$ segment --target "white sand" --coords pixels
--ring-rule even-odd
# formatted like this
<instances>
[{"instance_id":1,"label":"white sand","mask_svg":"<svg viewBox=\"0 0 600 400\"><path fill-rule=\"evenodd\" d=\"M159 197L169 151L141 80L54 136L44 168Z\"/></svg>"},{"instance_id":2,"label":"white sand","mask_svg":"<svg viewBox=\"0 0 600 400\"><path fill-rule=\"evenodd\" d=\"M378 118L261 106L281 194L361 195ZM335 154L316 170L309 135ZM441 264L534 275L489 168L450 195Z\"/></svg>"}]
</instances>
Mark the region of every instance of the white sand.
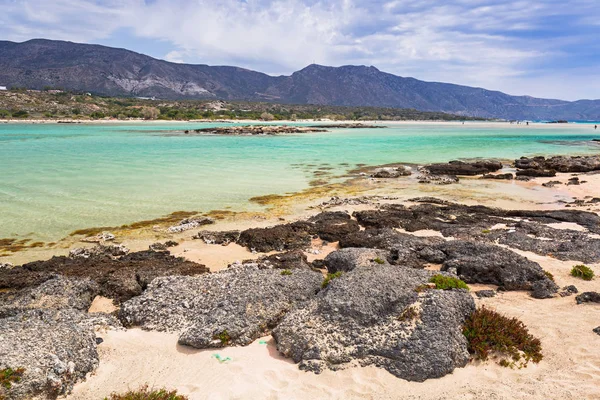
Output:
<instances>
[{"instance_id":1,"label":"white sand","mask_svg":"<svg viewBox=\"0 0 600 400\"><path fill-rule=\"evenodd\" d=\"M120 392L136 388L146 383L153 387L164 387L175 389L193 399L389 399L600 399L600 337L591 331L600 324L600 311L597 305L577 305L573 296L542 300L533 299L525 292L500 292L497 297L476 302L522 320L533 334L542 340L544 358L541 363L520 370L501 367L491 361L484 363L472 363L448 376L420 383L404 381L377 367L355 367L335 372L327 371L320 375L301 371L290 361L280 357L271 338L263 338L268 344L260 344L258 340L249 346L214 350L197 350L177 345L177 335L132 329L125 332L100 333L105 340L99 347L101 361L98 370L85 382L78 384L69 399L83 399L102 398L114 391ZM571 277L569 271L574 262L565 262L524 252L518 252L538 262L547 270L553 273L560 287L573 283L582 291L600 289L598 280L587 282ZM232 359L221 364L212 354ZM477 290L490 287L485 285L473 285L472 289ZM600 274L600 265L592 265L596 272Z\"/></svg>"}]
</instances>

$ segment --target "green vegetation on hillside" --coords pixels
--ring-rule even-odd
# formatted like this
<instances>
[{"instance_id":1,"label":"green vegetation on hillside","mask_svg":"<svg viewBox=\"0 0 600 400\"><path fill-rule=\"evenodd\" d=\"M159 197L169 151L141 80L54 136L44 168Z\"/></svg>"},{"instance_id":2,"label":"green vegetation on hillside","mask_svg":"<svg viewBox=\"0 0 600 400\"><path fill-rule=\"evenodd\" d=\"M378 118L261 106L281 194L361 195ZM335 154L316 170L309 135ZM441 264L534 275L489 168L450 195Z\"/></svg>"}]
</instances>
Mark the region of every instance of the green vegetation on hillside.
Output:
<instances>
[{"instance_id":1,"label":"green vegetation on hillside","mask_svg":"<svg viewBox=\"0 0 600 400\"><path fill-rule=\"evenodd\" d=\"M124 120L133 119L158 120L196 120L205 119L210 120L235 119L264 120L268 121L313 119L338 120L379 120L383 121L404 120L479 120L474 118L452 115L439 112L423 112L412 109L307 105L296 105L249 102L228 102L216 100L185 100L179 101L133 98L102 97L89 94L74 93L55 90L36 91L21 89L0 92L0 119L66 119L89 120L112 119Z\"/></svg>"}]
</instances>

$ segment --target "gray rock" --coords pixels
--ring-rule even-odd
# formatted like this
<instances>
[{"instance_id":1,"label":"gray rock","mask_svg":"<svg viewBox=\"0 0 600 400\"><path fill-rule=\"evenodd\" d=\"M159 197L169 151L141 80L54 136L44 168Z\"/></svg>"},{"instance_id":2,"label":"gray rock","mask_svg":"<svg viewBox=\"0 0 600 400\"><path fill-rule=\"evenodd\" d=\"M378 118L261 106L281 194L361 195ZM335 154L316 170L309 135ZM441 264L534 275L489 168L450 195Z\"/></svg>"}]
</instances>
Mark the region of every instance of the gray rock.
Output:
<instances>
[{"instance_id":1,"label":"gray rock","mask_svg":"<svg viewBox=\"0 0 600 400\"><path fill-rule=\"evenodd\" d=\"M130 250L122 244L106 244L99 244L94 247L88 248L78 248L74 249L69 252L69 257L74 258L89 258L95 256L105 256L116 257L123 256L128 254Z\"/></svg>"},{"instance_id":2,"label":"gray rock","mask_svg":"<svg viewBox=\"0 0 600 400\"><path fill-rule=\"evenodd\" d=\"M582 304L588 302L600 303L600 293L596 292L585 292L575 297L576 298L577 304Z\"/></svg>"},{"instance_id":3,"label":"gray rock","mask_svg":"<svg viewBox=\"0 0 600 400\"><path fill-rule=\"evenodd\" d=\"M495 297L496 295L496 291L494 290L478 290L480 291L476 291L475 293L478 298L488 298Z\"/></svg>"},{"instance_id":4,"label":"gray rock","mask_svg":"<svg viewBox=\"0 0 600 400\"><path fill-rule=\"evenodd\" d=\"M159 242L151 244L148 249L154 251L159 252L168 252L169 248L177 246L178 244L177 242L169 240L169 241L162 243Z\"/></svg>"},{"instance_id":5,"label":"gray rock","mask_svg":"<svg viewBox=\"0 0 600 400\"><path fill-rule=\"evenodd\" d=\"M89 279L73 279L56 276L55 278L44 282L38 286L27 288L17 291L0 292L0 318L16 315L17 313L29 310L38 309L49 309L53 310L68 309L73 309L81 311L87 311L96 295L100 292L99 286L94 282Z\"/></svg>"},{"instance_id":6,"label":"gray rock","mask_svg":"<svg viewBox=\"0 0 600 400\"><path fill-rule=\"evenodd\" d=\"M396 178L404 176L411 176L411 171L407 167L401 166L399 167L384 167L376 169L371 176L374 178L382 178L386 179L389 178Z\"/></svg>"},{"instance_id":7,"label":"gray rock","mask_svg":"<svg viewBox=\"0 0 600 400\"><path fill-rule=\"evenodd\" d=\"M452 372L457 367L465 366L469 359L466 340L462 332L462 323L476 309L472 298L465 290L429 290L418 294L415 289L428 281L433 272L390 265L379 265L356 268L331 281L327 288L319 293L306 307L296 309L287 315L273 331L278 350L299 364L300 368L318 373L327 368L335 370L351 365L375 365L385 369L398 377L413 381L423 381L430 378L438 378Z\"/></svg>"},{"instance_id":8,"label":"gray rock","mask_svg":"<svg viewBox=\"0 0 600 400\"><path fill-rule=\"evenodd\" d=\"M360 267L381 265L385 264L389 264L387 260L389 253L382 250L363 248L346 248L330 253L325 259L325 264L329 273L342 272L347 272Z\"/></svg>"},{"instance_id":9,"label":"gray rock","mask_svg":"<svg viewBox=\"0 0 600 400\"><path fill-rule=\"evenodd\" d=\"M447 258L442 266L442 270L446 271L451 268L456 268L459 277L467 283L474 283L491 284L500 286L502 290L531 290L534 298L547 298L558 292L558 286L546 276L543 269L536 263L511 251L495 245L473 242L456 240L446 242L436 247L446 254Z\"/></svg>"},{"instance_id":10,"label":"gray rock","mask_svg":"<svg viewBox=\"0 0 600 400\"><path fill-rule=\"evenodd\" d=\"M237 243L251 250L261 252L280 251L302 249L310 247L312 235L309 233L312 228L311 224L306 222L296 222L288 224L278 225L266 228L254 228L242 231Z\"/></svg>"},{"instance_id":11,"label":"gray rock","mask_svg":"<svg viewBox=\"0 0 600 400\"><path fill-rule=\"evenodd\" d=\"M290 270L299 269L312 269L311 263L308 263L307 256L299 250L292 251L260 257L257 261L259 268L265 268L286 269Z\"/></svg>"},{"instance_id":12,"label":"gray rock","mask_svg":"<svg viewBox=\"0 0 600 400\"><path fill-rule=\"evenodd\" d=\"M593 329L594 334L595 333L599 335L600 335L600 326Z\"/></svg>"},{"instance_id":13,"label":"gray rock","mask_svg":"<svg viewBox=\"0 0 600 400\"><path fill-rule=\"evenodd\" d=\"M261 267L257 264L245 264L231 267L220 272L194 277L183 277L175 276L155 279L141 296L133 298L122 305L119 316L124 325L131 326L140 326L144 329L151 330L179 332L179 344L200 348L221 347L228 344L239 345L247 345L257 338L268 333L290 309L296 305L309 299L318 291L323 280L322 274L311 270L295 269L291 275L282 275L281 270Z\"/></svg>"},{"instance_id":14,"label":"gray rock","mask_svg":"<svg viewBox=\"0 0 600 400\"><path fill-rule=\"evenodd\" d=\"M192 238L197 239L203 240L207 244L223 245L224 246L237 241L240 235L240 231L235 230L233 231L223 231L219 232L205 231L201 231Z\"/></svg>"},{"instance_id":15,"label":"gray rock","mask_svg":"<svg viewBox=\"0 0 600 400\"><path fill-rule=\"evenodd\" d=\"M99 361L96 349L96 337L93 327L93 322L87 321L87 325L81 323L86 320L86 314L71 310L51 311L34 310L0 320L0 370L7 368L24 368L25 371L21 381L12 385L10 389L0 387L0 395L10 400L15 399L45 398L53 399L60 395L69 393L77 381L84 379L86 374L94 370L98 365Z\"/></svg>"},{"instance_id":16,"label":"gray rock","mask_svg":"<svg viewBox=\"0 0 600 400\"><path fill-rule=\"evenodd\" d=\"M182 220L178 225L169 227L167 230L170 233L180 233L189 230L197 228L201 226L206 225L214 224L214 219L207 217L195 217L193 218L187 218Z\"/></svg>"},{"instance_id":17,"label":"gray rock","mask_svg":"<svg viewBox=\"0 0 600 400\"><path fill-rule=\"evenodd\" d=\"M573 285L569 285L562 288L562 292L561 292L558 294L562 297L570 296L578 293L578 289Z\"/></svg>"},{"instance_id":18,"label":"gray rock","mask_svg":"<svg viewBox=\"0 0 600 400\"><path fill-rule=\"evenodd\" d=\"M0 270L5 269L10 269L14 267L15 266L11 263L0 263Z\"/></svg>"}]
</instances>

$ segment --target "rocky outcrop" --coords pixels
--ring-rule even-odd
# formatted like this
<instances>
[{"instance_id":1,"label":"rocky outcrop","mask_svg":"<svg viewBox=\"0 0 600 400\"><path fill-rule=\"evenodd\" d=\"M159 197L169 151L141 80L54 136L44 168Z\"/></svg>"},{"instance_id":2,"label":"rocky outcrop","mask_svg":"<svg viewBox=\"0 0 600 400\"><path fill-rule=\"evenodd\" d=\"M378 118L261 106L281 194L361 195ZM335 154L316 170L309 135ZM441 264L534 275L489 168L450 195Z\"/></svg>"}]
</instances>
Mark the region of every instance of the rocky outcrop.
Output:
<instances>
[{"instance_id":1,"label":"rocky outcrop","mask_svg":"<svg viewBox=\"0 0 600 400\"><path fill-rule=\"evenodd\" d=\"M549 298L558 292L558 286L548 278L541 267L536 263L511 251L495 245L465 241L456 240L444 243L436 248L446 254L446 259L441 267L443 271L455 271L461 279L468 283L476 283L497 285L502 290L527 290L532 291L532 296L536 298Z\"/></svg>"},{"instance_id":2,"label":"rocky outcrop","mask_svg":"<svg viewBox=\"0 0 600 400\"><path fill-rule=\"evenodd\" d=\"M213 244L227 246L228 244L236 242L240 236L240 231L235 230L233 231L222 231L218 232L208 231L201 231L192 238L197 239L203 240L207 244Z\"/></svg>"},{"instance_id":3,"label":"rocky outcrop","mask_svg":"<svg viewBox=\"0 0 600 400\"><path fill-rule=\"evenodd\" d=\"M283 274L281 270L265 267L258 264L245 264L231 267L216 273L192 277L173 276L155 279L143 294L124 303L119 314L121 321L128 326L139 326L144 329L175 332L179 333L179 343L198 348L222 347L228 345L247 345L257 338L266 334L278 323L283 316L298 304L307 301L319 290L323 277L321 273L303 269L293 269L290 274Z\"/></svg>"},{"instance_id":4,"label":"rocky outcrop","mask_svg":"<svg viewBox=\"0 0 600 400\"><path fill-rule=\"evenodd\" d=\"M398 167L384 167L376 169L370 177L377 178L386 178L384 179L393 178L397 178L405 176L409 176L413 173L409 169L403 166Z\"/></svg>"},{"instance_id":5,"label":"rocky outcrop","mask_svg":"<svg viewBox=\"0 0 600 400\"><path fill-rule=\"evenodd\" d=\"M600 293L596 292L585 292L575 297L577 298L576 299L577 304L581 304L589 302L596 303L600 303Z\"/></svg>"},{"instance_id":6,"label":"rocky outcrop","mask_svg":"<svg viewBox=\"0 0 600 400\"><path fill-rule=\"evenodd\" d=\"M199 133L221 135L274 135L298 133L325 132L328 130L314 127L288 126L286 125L247 125L245 126L213 127L209 128L194 129L192 132Z\"/></svg>"},{"instance_id":7,"label":"rocky outcrop","mask_svg":"<svg viewBox=\"0 0 600 400\"><path fill-rule=\"evenodd\" d=\"M93 371L98 365L99 361L96 345L95 325L108 323L115 326L119 323L107 316L91 318L85 314L72 310L31 310L8 318L0 319L0 370L22 368L24 372L20 382L12 384L10 388L0 387L0 396L9 400L37 398L55 399L57 396L69 393L75 383L85 378L86 374Z\"/></svg>"},{"instance_id":8,"label":"rocky outcrop","mask_svg":"<svg viewBox=\"0 0 600 400\"><path fill-rule=\"evenodd\" d=\"M455 161L451 161L447 163L440 163L427 165L425 168L433 175L455 175L472 176L485 174L498 171L503 167L502 163L498 161L488 160L484 160L482 161L471 162Z\"/></svg>"},{"instance_id":9,"label":"rocky outcrop","mask_svg":"<svg viewBox=\"0 0 600 400\"><path fill-rule=\"evenodd\" d=\"M600 170L600 156L595 155L591 156L556 156L548 158L542 157L536 157L532 158L522 157L521 159L515 160L515 167L520 169L529 170L552 170L563 173L580 172L590 172Z\"/></svg>"},{"instance_id":10,"label":"rocky outcrop","mask_svg":"<svg viewBox=\"0 0 600 400\"><path fill-rule=\"evenodd\" d=\"M204 217L195 217L193 218L188 218L184 219L177 225L169 227L167 230L170 233L179 233L206 225L214 224L214 220L212 218Z\"/></svg>"},{"instance_id":11,"label":"rocky outcrop","mask_svg":"<svg viewBox=\"0 0 600 400\"><path fill-rule=\"evenodd\" d=\"M357 221L351 219L350 215L344 212L323 212L307 220L312 225L309 230L310 234L318 236L323 240L330 242L336 242L347 235L359 231L360 227Z\"/></svg>"},{"instance_id":12,"label":"rocky outcrop","mask_svg":"<svg viewBox=\"0 0 600 400\"><path fill-rule=\"evenodd\" d=\"M179 258L174 257L165 252L143 251L126 255L116 259L108 256L92 256L88 258L78 257L74 258L64 257L55 257L46 261L37 261L19 266L6 270L0 270L0 289L16 290L37 286L59 275L69 278L78 279L88 279L98 285L100 294L104 296L121 302L140 294L151 281L158 276L175 275L195 275L208 272L208 268L202 265Z\"/></svg>"},{"instance_id":13,"label":"rocky outcrop","mask_svg":"<svg viewBox=\"0 0 600 400\"><path fill-rule=\"evenodd\" d=\"M310 246L311 242L310 225L305 222L296 222L294 223L278 225L266 228L254 228L242 231L237 243L253 251L264 252L303 249Z\"/></svg>"},{"instance_id":14,"label":"rocky outcrop","mask_svg":"<svg viewBox=\"0 0 600 400\"><path fill-rule=\"evenodd\" d=\"M288 314L272 333L279 351L299 364L301 369L313 371L318 373L326 369L336 370L351 365L374 365L385 369L399 378L415 381L423 381L430 378L438 378L452 372L455 368L465 366L469 359L466 340L462 332L462 324L475 308L473 298L464 290L429 290L418 294L415 288L427 282L432 272L389 265L360 265L336 278L305 307L297 309Z\"/></svg>"},{"instance_id":15,"label":"rocky outcrop","mask_svg":"<svg viewBox=\"0 0 600 400\"><path fill-rule=\"evenodd\" d=\"M308 270L313 268L308 262L307 257L301 250L296 250L283 253L260 257L256 262L263 268L273 268L283 270L290 270L301 269Z\"/></svg>"},{"instance_id":16,"label":"rocky outcrop","mask_svg":"<svg viewBox=\"0 0 600 400\"><path fill-rule=\"evenodd\" d=\"M346 272L362 267L389 264L387 260L389 254L387 251L365 248L345 248L331 253L325 258L324 262L329 273Z\"/></svg>"},{"instance_id":17,"label":"rocky outcrop","mask_svg":"<svg viewBox=\"0 0 600 400\"><path fill-rule=\"evenodd\" d=\"M538 169L523 169L525 170L520 170L515 173L519 177L555 177L556 175L556 171L554 170Z\"/></svg>"},{"instance_id":18,"label":"rocky outcrop","mask_svg":"<svg viewBox=\"0 0 600 400\"><path fill-rule=\"evenodd\" d=\"M74 258L89 258L95 256L103 256L116 257L123 256L129 253L130 251L128 248L121 244L110 244L106 245L100 244L94 247L88 248L75 248L69 252L69 257Z\"/></svg>"},{"instance_id":19,"label":"rocky outcrop","mask_svg":"<svg viewBox=\"0 0 600 400\"><path fill-rule=\"evenodd\" d=\"M485 174L480 178L482 179L486 179L505 180L510 180L514 179L514 175L511 173L507 173L503 174Z\"/></svg>"}]
</instances>

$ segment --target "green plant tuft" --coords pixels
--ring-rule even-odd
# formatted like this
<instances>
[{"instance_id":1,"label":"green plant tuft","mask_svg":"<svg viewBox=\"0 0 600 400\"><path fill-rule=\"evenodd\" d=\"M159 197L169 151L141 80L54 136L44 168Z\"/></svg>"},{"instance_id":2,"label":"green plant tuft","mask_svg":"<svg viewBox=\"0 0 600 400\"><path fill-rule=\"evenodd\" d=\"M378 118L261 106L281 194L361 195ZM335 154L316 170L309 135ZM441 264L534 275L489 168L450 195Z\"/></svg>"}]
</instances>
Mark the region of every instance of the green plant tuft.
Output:
<instances>
[{"instance_id":1,"label":"green plant tuft","mask_svg":"<svg viewBox=\"0 0 600 400\"><path fill-rule=\"evenodd\" d=\"M379 258L375 258L373 261L378 264L385 264L385 261L378 257Z\"/></svg>"},{"instance_id":2,"label":"green plant tuft","mask_svg":"<svg viewBox=\"0 0 600 400\"><path fill-rule=\"evenodd\" d=\"M227 330L225 330L220 333L214 336L214 339L217 339L221 341L221 344L225 346L229 344L231 340L231 338Z\"/></svg>"},{"instance_id":3,"label":"green plant tuft","mask_svg":"<svg viewBox=\"0 0 600 400\"><path fill-rule=\"evenodd\" d=\"M288 269L285 269L281 271L281 275L287 276L292 275L292 271Z\"/></svg>"},{"instance_id":4,"label":"green plant tuft","mask_svg":"<svg viewBox=\"0 0 600 400\"><path fill-rule=\"evenodd\" d=\"M398 318L400 321L404 322L413 320L417 319L420 315L420 314L417 307L413 305L409 305L409 306L405 308Z\"/></svg>"},{"instance_id":5,"label":"green plant tuft","mask_svg":"<svg viewBox=\"0 0 600 400\"><path fill-rule=\"evenodd\" d=\"M522 322L515 318L509 318L482 306L470 315L463 327L463 331L468 343L468 350L476 359L487 360L491 355L503 357L499 364L506 367L525 367L530 360L537 364L543 359L540 340L532 336Z\"/></svg>"},{"instance_id":6,"label":"green plant tuft","mask_svg":"<svg viewBox=\"0 0 600 400\"><path fill-rule=\"evenodd\" d=\"M489 229L486 229L482 230L483 235L484 234L488 234L491 233L491 230Z\"/></svg>"},{"instance_id":7,"label":"green plant tuft","mask_svg":"<svg viewBox=\"0 0 600 400\"><path fill-rule=\"evenodd\" d=\"M328 273L323 282L321 286L323 289L327 287L329 284L331 280L338 278L342 276L342 272L340 271L338 271L334 273Z\"/></svg>"},{"instance_id":8,"label":"green plant tuft","mask_svg":"<svg viewBox=\"0 0 600 400\"><path fill-rule=\"evenodd\" d=\"M544 271L545 276L551 280L553 282L555 282L555 278L554 278L553 274L548 271Z\"/></svg>"},{"instance_id":9,"label":"green plant tuft","mask_svg":"<svg viewBox=\"0 0 600 400\"><path fill-rule=\"evenodd\" d=\"M114 393L109 396L103 400L188 400L188 397L181 395L177 394L177 390L170 391L163 389L153 390L148 388L148 385L145 385L139 389L135 391L130 391L123 394L118 394Z\"/></svg>"},{"instance_id":10,"label":"green plant tuft","mask_svg":"<svg viewBox=\"0 0 600 400\"><path fill-rule=\"evenodd\" d=\"M6 389L10 389L13 383L17 383L20 382L25 370L24 368L20 368L14 369L10 368L6 368L0 371L0 385Z\"/></svg>"},{"instance_id":11,"label":"green plant tuft","mask_svg":"<svg viewBox=\"0 0 600 400\"><path fill-rule=\"evenodd\" d=\"M570 274L575 277L581 278L582 279L588 281L592 280L594 276L594 272L588 267L584 265L575 265L572 269Z\"/></svg>"},{"instance_id":12,"label":"green plant tuft","mask_svg":"<svg viewBox=\"0 0 600 400\"><path fill-rule=\"evenodd\" d=\"M454 289L464 289L469 290L469 288L465 282L457 278L450 277L442 275L435 275L430 278L429 282L435 284L437 289L445 290Z\"/></svg>"}]
</instances>

